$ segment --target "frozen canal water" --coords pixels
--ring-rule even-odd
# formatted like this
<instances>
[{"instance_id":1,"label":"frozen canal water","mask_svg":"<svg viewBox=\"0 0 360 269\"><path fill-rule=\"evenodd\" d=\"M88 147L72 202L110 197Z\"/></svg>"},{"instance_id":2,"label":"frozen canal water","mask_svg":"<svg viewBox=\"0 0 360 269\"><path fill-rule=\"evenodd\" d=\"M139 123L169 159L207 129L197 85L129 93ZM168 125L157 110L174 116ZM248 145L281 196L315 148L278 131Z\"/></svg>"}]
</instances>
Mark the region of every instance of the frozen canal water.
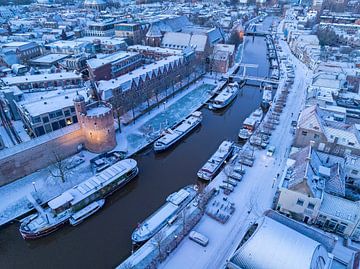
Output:
<instances>
[{"instance_id":1,"label":"frozen canal water","mask_svg":"<svg viewBox=\"0 0 360 269\"><path fill-rule=\"evenodd\" d=\"M124 188L108 198L104 208L80 225L76 227L67 226L47 237L34 241L24 241L18 231L18 223L8 226L0 231L0 268L113 268L130 254L131 246L131 234L138 222L143 220L162 205L169 194L187 185L196 183L197 179L196 172L217 148L223 139L231 139L236 140L238 132L243 120L260 104L262 94L257 88L245 87L242 92L228 109L218 112L202 109L204 118L200 127L173 149L157 155L150 149L134 156L138 162L140 170L139 176ZM245 49L244 60L248 63L255 63L259 65L258 74L267 75L269 66L266 57L266 46L263 38L257 37Z\"/></svg>"},{"instance_id":2,"label":"frozen canal water","mask_svg":"<svg viewBox=\"0 0 360 269\"><path fill-rule=\"evenodd\" d=\"M172 104L168 105L165 102L160 105L164 107L164 111L156 115L145 123L141 125L138 129L131 132L126 135L127 145L130 152L134 151L139 148L143 147L146 143L145 137L150 138L156 136L165 128L170 127L177 123L182 119L198 108L204 103L211 97L211 92L216 86L208 84L204 84L202 85L197 85L196 88L189 93L182 97L176 102Z\"/></svg>"}]
</instances>

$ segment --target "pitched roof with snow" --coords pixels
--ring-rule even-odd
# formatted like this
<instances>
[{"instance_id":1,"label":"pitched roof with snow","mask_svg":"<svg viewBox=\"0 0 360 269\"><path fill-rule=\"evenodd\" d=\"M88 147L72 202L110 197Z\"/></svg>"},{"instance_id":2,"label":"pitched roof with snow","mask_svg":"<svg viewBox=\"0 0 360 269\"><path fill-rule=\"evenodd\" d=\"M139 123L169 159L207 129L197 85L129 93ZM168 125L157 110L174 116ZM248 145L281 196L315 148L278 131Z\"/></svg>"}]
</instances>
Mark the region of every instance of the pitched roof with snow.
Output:
<instances>
[{"instance_id":1,"label":"pitched roof with snow","mask_svg":"<svg viewBox=\"0 0 360 269\"><path fill-rule=\"evenodd\" d=\"M344 160L337 157L316 151L310 146L298 150L298 152L291 154L289 158L295 161L289 169L288 176L289 180L288 184L288 188L294 190L316 197L321 198L323 191L341 196L345 196L345 175L342 167Z\"/></svg>"},{"instance_id":2,"label":"pitched roof with snow","mask_svg":"<svg viewBox=\"0 0 360 269\"><path fill-rule=\"evenodd\" d=\"M343 219L344 220L355 223L359 220L360 216L360 206L359 202L354 202L343 198L328 194L324 194L323 200L319 209L319 213L322 214L321 213Z\"/></svg>"}]
</instances>

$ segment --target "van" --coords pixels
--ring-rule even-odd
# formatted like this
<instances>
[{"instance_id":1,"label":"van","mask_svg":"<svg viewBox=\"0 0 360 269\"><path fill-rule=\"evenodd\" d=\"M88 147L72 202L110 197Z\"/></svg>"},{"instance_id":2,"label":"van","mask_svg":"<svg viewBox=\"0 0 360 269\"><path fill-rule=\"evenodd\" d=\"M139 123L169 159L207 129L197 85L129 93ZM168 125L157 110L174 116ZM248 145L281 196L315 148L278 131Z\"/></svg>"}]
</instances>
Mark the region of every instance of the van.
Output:
<instances>
[{"instance_id":1,"label":"van","mask_svg":"<svg viewBox=\"0 0 360 269\"><path fill-rule=\"evenodd\" d=\"M195 231L191 231L189 235L189 237L190 239L204 247L206 247L208 245L209 239L205 236L200 233Z\"/></svg>"}]
</instances>

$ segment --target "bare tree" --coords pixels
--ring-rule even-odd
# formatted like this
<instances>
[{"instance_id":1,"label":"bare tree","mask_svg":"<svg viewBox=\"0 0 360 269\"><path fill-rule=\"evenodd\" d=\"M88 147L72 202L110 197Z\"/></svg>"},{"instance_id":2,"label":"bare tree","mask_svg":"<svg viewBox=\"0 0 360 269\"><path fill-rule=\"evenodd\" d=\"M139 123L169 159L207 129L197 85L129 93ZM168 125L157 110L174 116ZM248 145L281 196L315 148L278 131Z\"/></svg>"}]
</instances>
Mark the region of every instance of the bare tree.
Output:
<instances>
[{"instance_id":1,"label":"bare tree","mask_svg":"<svg viewBox=\"0 0 360 269\"><path fill-rule=\"evenodd\" d=\"M162 254L162 243L164 242L162 242L165 237L165 234L161 229L153 238L155 242L156 247L158 248L159 257L161 260Z\"/></svg>"},{"instance_id":2,"label":"bare tree","mask_svg":"<svg viewBox=\"0 0 360 269\"><path fill-rule=\"evenodd\" d=\"M200 181L197 185L198 189L197 191L198 195L198 203L197 207L200 209L201 213L204 213L206 205L206 199L205 194L206 194L205 190L207 185L205 183L201 182Z\"/></svg>"},{"instance_id":3,"label":"bare tree","mask_svg":"<svg viewBox=\"0 0 360 269\"><path fill-rule=\"evenodd\" d=\"M65 183L67 174L68 174L69 170L67 167L67 165L66 161L62 159L59 155L59 154L54 151L53 152L53 158L54 160L53 169L50 168L49 171L52 176L52 177L61 179L62 183Z\"/></svg>"},{"instance_id":4,"label":"bare tree","mask_svg":"<svg viewBox=\"0 0 360 269\"><path fill-rule=\"evenodd\" d=\"M187 221L188 223L187 216L187 207L186 207L182 210L181 214L182 224L183 229L182 232L182 233L184 237L187 231Z\"/></svg>"}]
</instances>

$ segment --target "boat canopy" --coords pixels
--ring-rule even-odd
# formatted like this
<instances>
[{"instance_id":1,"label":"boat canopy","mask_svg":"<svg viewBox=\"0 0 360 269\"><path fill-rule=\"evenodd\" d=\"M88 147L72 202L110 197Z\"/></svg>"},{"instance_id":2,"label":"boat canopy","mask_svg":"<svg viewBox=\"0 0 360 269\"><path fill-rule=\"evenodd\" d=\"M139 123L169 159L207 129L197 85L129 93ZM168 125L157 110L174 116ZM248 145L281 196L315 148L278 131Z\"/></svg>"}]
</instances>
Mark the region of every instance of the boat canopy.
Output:
<instances>
[{"instance_id":1,"label":"boat canopy","mask_svg":"<svg viewBox=\"0 0 360 269\"><path fill-rule=\"evenodd\" d=\"M73 200L74 198L69 192L65 192L59 196L48 202L48 206L53 210L55 210L67 204Z\"/></svg>"}]
</instances>

